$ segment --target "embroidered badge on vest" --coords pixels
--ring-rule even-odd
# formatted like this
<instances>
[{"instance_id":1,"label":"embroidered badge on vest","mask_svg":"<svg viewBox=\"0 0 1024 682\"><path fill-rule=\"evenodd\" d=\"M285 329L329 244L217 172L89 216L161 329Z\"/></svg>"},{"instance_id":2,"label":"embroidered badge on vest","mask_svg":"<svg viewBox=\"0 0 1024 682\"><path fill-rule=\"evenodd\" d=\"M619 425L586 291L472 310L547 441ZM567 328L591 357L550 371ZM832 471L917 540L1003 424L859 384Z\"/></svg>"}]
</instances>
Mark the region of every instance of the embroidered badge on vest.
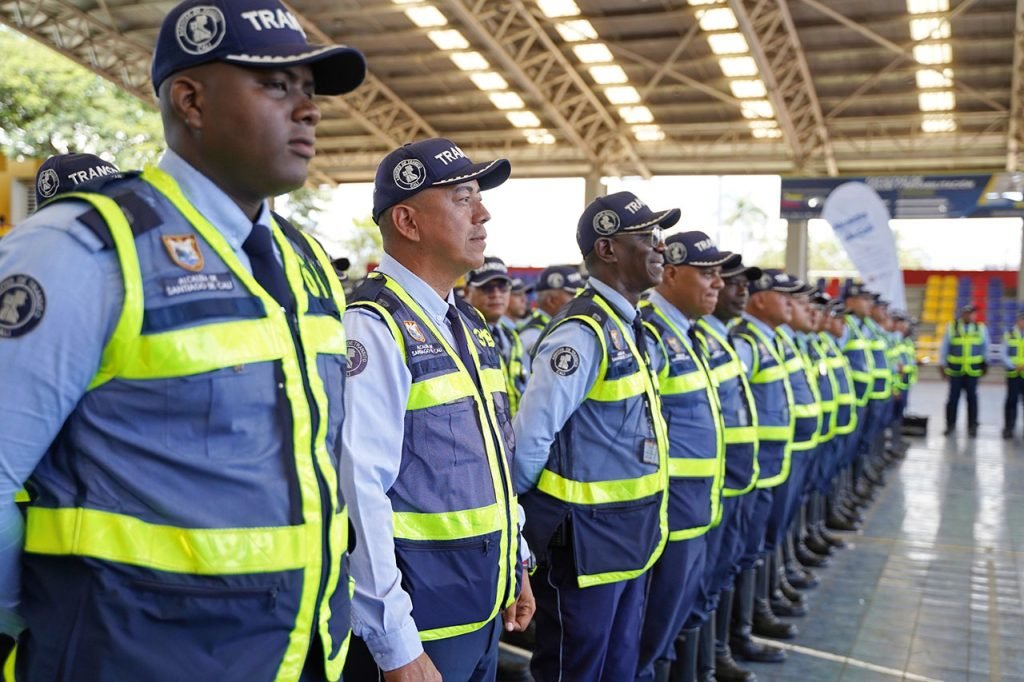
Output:
<instances>
[{"instance_id":1,"label":"embroidered badge on vest","mask_svg":"<svg viewBox=\"0 0 1024 682\"><path fill-rule=\"evenodd\" d=\"M366 368L368 360L368 354L364 346L359 342L355 340L348 340L348 365L346 369L346 377L352 377L358 375Z\"/></svg>"},{"instance_id":2,"label":"embroidered badge on vest","mask_svg":"<svg viewBox=\"0 0 1024 682\"><path fill-rule=\"evenodd\" d=\"M609 329L609 335L614 349L619 351L624 350L625 346L622 337L620 333L617 329Z\"/></svg>"},{"instance_id":3,"label":"embroidered badge on vest","mask_svg":"<svg viewBox=\"0 0 1024 682\"><path fill-rule=\"evenodd\" d=\"M552 370L557 374L564 376L568 376L574 373L578 369L580 362L579 356L576 350L568 346L562 346L553 353L550 361Z\"/></svg>"},{"instance_id":4,"label":"embroidered badge on vest","mask_svg":"<svg viewBox=\"0 0 1024 682\"><path fill-rule=\"evenodd\" d=\"M403 324L408 334L415 340L421 343L425 343L426 339L415 320L404 320Z\"/></svg>"},{"instance_id":5,"label":"embroidered badge on vest","mask_svg":"<svg viewBox=\"0 0 1024 682\"><path fill-rule=\"evenodd\" d=\"M172 261L178 266L188 271L199 272L204 268L204 258L195 235L166 235L161 238Z\"/></svg>"}]
</instances>

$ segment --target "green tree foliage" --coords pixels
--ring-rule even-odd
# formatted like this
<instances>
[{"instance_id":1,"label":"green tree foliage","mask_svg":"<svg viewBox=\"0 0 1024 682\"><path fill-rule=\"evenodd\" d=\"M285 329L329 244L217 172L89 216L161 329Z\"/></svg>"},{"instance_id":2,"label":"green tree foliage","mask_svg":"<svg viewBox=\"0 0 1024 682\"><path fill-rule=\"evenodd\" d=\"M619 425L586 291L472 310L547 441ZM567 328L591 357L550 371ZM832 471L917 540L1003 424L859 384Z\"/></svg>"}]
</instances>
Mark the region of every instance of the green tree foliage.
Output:
<instances>
[{"instance_id":1,"label":"green tree foliage","mask_svg":"<svg viewBox=\"0 0 1024 682\"><path fill-rule=\"evenodd\" d=\"M7 156L45 158L54 154L73 152L94 153L114 162L123 169L141 168L145 163L154 162L163 146L163 140L159 115L153 107L120 90L113 84L44 46L10 29L0 26L0 135L0 150Z\"/></svg>"}]
</instances>

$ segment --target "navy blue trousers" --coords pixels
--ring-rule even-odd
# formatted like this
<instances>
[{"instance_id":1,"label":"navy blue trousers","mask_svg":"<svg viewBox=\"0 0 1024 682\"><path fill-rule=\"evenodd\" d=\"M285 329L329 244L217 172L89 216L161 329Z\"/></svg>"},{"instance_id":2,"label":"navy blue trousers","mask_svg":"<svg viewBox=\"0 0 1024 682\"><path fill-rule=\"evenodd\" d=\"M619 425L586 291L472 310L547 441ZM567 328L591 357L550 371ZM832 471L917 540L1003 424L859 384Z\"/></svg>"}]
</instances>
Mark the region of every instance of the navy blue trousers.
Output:
<instances>
[{"instance_id":1,"label":"navy blue trousers","mask_svg":"<svg viewBox=\"0 0 1024 682\"><path fill-rule=\"evenodd\" d=\"M946 422L947 428L955 428L961 392L966 395L969 427L977 427L978 421L978 410L977 389L978 377L963 375L965 376L948 376L949 392L946 407Z\"/></svg>"},{"instance_id":2,"label":"navy blue trousers","mask_svg":"<svg viewBox=\"0 0 1024 682\"><path fill-rule=\"evenodd\" d=\"M798 507L797 501L802 498L804 482L814 456L814 450L792 452L790 473L787 481L775 488L767 525L764 546L766 551L771 551L782 543L794 510Z\"/></svg>"},{"instance_id":3,"label":"navy blue trousers","mask_svg":"<svg viewBox=\"0 0 1024 682\"><path fill-rule=\"evenodd\" d=\"M731 585L738 556L737 548L742 548L745 537L745 520L742 513L742 497L721 497L722 513L720 524L707 532L707 552L704 572L696 602L684 627L689 628L701 626L717 607L719 593L724 586Z\"/></svg>"},{"instance_id":4,"label":"navy blue trousers","mask_svg":"<svg viewBox=\"0 0 1024 682\"><path fill-rule=\"evenodd\" d=\"M536 644L531 663L531 672L536 682L619 682L633 680L636 674L648 574L627 581L584 588L578 586L571 547L552 547L547 560L539 566L530 582L537 602L536 622Z\"/></svg>"},{"instance_id":5,"label":"navy blue trousers","mask_svg":"<svg viewBox=\"0 0 1024 682\"><path fill-rule=\"evenodd\" d=\"M704 573L707 543L706 534L692 539L668 542L663 554L651 570L641 637L637 680L654 680L654 660L675 660L675 655L673 643L696 604Z\"/></svg>"},{"instance_id":6,"label":"navy blue trousers","mask_svg":"<svg viewBox=\"0 0 1024 682\"><path fill-rule=\"evenodd\" d=\"M1024 402L1024 377L1007 377L1007 393L1004 405L1004 430L1012 431L1015 427L1018 407L1019 403Z\"/></svg>"},{"instance_id":7,"label":"navy blue trousers","mask_svg":"<svg viewBox=\"0 0 1024 682\"><path fill-rule=\"evenodd\" d=\"M766 530L777 487L756 489L743 498L748 512L746 529L740 562L740 570L745 570L753 567L765 550Z\"/></svg>"}]
</instances>

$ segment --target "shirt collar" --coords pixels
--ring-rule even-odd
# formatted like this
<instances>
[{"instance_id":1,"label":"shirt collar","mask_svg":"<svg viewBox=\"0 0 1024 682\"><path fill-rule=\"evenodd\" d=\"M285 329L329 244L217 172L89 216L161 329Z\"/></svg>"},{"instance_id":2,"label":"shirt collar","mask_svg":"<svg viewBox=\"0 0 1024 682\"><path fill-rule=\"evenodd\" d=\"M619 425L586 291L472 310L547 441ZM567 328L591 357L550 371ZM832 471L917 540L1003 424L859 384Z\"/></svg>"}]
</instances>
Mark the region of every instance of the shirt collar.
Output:
<instances>
[{"instance_id":1,"label":"shirt collar","mask_svg":"<svg viewBox=\"0 0 1024 682\"><path fill-rule=\"evenodd\" d=\"M605 299L627 322L631 323L637 314L637 310L619 293L606 284L591 275L588 281L588 286L592 287L595 291Z\"/></svg>"},{"instance_id":2,"label":"shirt collar","mask_svg":"<svg viewBox=\"0 0 1024 682\"><path fill-rule=\"evenodd\" d=\"M211 180L196 169L172 150L167 149L157 166L174 178L186 198L211 224L215 226L234 251L241 251L241 246L252 230L253 221L249 219L233 200ZM271 221L268 203L263 200L256 222L269 228Z\"/></svg>"},{"instance_id":3,"label":"shirt collar","mask_svg":"<svg viewBox=\"0 0 1024 682\"><path fill-rule=\"evenodd\" d=\"M764 322L744 311L741 316L763 332L770 338L775 334L775 330Z\"/></svg>"},{"instance_id":4,"label":"shirt collar","mask_svg":"<svg viewBox=\"0 0 1024 682\"><path fill-rule=\"evenodd\" d=\"M691 326L690 320L663 296L657 291L652 291L647 299L664 313L672 323L676 325L686 336ZM685 340L688 341L688 335Z\"/></svg>"},{"instance_id":5,"label":"shirt collar","mask_svg":"<svg viewBox=\"0 0 1024 682\"><path fill-rule=\"evenodd\" d=\"M390 255L385 253L376 269L395 280L410 297L419 304L435 324L443 324L450 304L454 302L454 294L449 292L447 299L442 299L433 288Z\"/></svg>"},{"instance_id":6,"label":"shirt collar","mask_svg":"<svg viewBox=\"0 0 1024 682\"><path fill-rule=\"evenodd\" d=\"M724 336L728 334L728 326L718 318L712 314L710 314L702 317L701 319L721 335Z\"/></svg>"}]
</instances>

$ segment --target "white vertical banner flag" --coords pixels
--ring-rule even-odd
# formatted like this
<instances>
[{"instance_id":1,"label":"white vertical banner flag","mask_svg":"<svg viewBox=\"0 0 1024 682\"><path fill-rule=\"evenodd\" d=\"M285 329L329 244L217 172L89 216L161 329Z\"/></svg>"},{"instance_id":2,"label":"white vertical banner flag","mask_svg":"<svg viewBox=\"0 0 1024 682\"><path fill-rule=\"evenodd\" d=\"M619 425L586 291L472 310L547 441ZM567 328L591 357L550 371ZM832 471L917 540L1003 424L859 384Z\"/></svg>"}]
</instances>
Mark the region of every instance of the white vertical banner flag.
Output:
<instances>
[{"instance_id":1,"label":"white vertical banner flag","mask_svg":"<svg viewBox=\"0 0 1024 682\"><path fill-rule=\"evenodd\" d=\"M864 183L855 181L842 184L834 189L825 200L821 215L832 227L845 250L869 289L880 294L896 308L906 310L903 276L899 264L894 236L889 224L890 216L888 209L875 190Z\"/></svg>"}]
</instances>

